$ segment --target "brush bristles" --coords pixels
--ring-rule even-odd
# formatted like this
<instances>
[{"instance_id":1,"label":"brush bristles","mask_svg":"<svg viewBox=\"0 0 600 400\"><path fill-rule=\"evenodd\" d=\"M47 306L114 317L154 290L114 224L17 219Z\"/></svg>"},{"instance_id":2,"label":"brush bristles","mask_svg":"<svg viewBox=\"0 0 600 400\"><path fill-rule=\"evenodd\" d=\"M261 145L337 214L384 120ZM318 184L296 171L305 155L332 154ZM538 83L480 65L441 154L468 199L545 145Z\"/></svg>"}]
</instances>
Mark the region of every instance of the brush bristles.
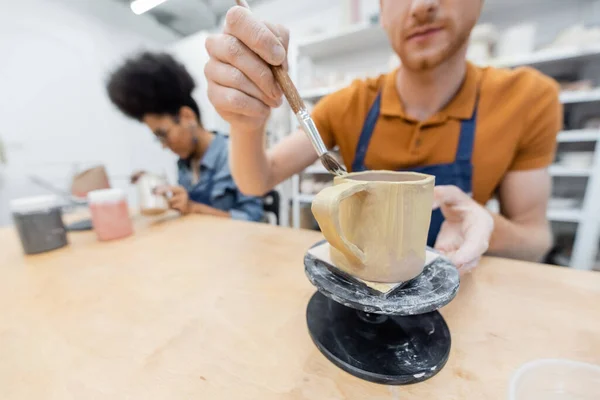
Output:
<instances>
[{"instance_id":1,"label":"brush bristles","mask_svg":"<svg viewBox=\"0 0 600 400\"><path fill-rule=\"evenodd\" d=\"M347 173L344 167L329 153L324 153L320 158L322 163L327 170L333 174L338 175L344 175Z\"/></svg>"}]
</instances>

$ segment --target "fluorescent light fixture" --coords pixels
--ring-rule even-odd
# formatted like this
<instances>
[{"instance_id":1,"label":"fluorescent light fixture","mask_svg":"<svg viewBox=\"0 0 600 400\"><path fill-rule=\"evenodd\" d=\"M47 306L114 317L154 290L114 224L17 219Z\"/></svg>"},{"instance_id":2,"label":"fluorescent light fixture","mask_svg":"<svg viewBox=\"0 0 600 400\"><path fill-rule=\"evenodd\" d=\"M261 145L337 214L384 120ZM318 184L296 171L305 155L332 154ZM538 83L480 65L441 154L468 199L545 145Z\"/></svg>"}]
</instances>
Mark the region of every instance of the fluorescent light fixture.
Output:
<instances>
[{"instance_id":1,"label":"fluorescent light fixture","mask_svg":"<svg viewBox=\"0 0 600 400\"><path fill-rule=\"evenodd\" d=\"M130 3L130 8L137 16L146 12L167 1L168 0L135 0Z\"/></svg>"}]
</instances>

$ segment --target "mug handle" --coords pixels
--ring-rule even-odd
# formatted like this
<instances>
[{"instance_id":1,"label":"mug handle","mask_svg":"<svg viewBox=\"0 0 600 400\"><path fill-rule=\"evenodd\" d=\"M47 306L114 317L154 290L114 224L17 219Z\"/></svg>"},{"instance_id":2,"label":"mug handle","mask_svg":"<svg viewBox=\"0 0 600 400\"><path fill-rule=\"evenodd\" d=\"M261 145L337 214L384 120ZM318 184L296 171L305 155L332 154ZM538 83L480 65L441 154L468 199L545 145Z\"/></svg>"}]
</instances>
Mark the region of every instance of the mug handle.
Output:
<instances>
[{"instance_id":1,"label":"mug handle","mask_svg":"<svg viewBox=\"0 0 600 400\"><path fill-rule=\"evenodd\" d=\"M317 221L326 240L335 248L342 253L348 258L364 264L366 258L364 252L354 244L347 240L341 230L339 211L340 203L344 200L358 193L368 189L368 184L364 182L347 182L337 185L331 186L320 191L315 197L312 203L311 209Z\"/></svg>"}]
</instances>

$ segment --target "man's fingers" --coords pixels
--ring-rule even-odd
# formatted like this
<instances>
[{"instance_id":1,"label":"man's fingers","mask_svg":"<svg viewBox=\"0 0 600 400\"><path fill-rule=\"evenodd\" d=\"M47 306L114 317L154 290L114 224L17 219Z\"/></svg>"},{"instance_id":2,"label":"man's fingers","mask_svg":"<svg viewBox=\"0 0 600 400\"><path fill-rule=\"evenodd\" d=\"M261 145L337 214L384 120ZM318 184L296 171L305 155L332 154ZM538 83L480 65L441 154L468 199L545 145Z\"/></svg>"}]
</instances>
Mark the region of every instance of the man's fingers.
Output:
<instances>
[{"instance_id":1,"label":"man's fingers","mask_svg":"<svg viewBox=\"0 0 600 400\"><path fill-rule=\"evenodd\" d=\"M205 46L210 56L225 64L229 64L238 70L257 86L263 94L277 101L281 98L282 93L268 64L263 60L236 37L228 34L211 35L206 41ZM208 81L218 79L215 74L220 71L210 70L211 76L207 75ZM231 78L218 74L219 81ZM240 89L234 82L232 82L233 88ZM240 80L241 76L234 76L233 78ZM239 74L236 72L228 71L231 74Z\"/></svg>"},{"instance_id":2,"label":"man's fingers","mask_svg":"<svg viewBox=\"0 0 600 400\"><path fill-rule=\"evenodd\" d=\"M446 220L456 222L462 219L463 212L468 211L475 201L459 188L452 185L447 185L445 186L436 186L434 189L434 200L433 209L440 208Z\"/></svg>"},{"instance_id":3,"label":"man's fingers","mask_svg":"<svg viewBox=\"0 0 600 400\"><path fill-rule=\"evenodd\" d=\"M260 100L267 105L275 108L279 106L280 102L262 92L245 74L238 69L228 64L225 64L215 59L210 59L205 66L204 72L208 79L222 86L234 89L237 89L250 96Z\"/></svg>"},{"instance_id":4,"label":"man's fingers","mask_svg":"<svg viewBox=\"0 0 600 400\"><path fill-rule=\"evenodd\" d=\"M261 101L246 94L238 90L218 85L214 82L209 81L208 84L207 91L208 97L217 110L226 113L232 113L237 115L241 114L250 117L267 117L270 112L270 108Z\"/></svg>"},{"instance_id":5,"label":"man's fingers","mask_svg":"<svg viewBox=\"0 0 600 400\"><path fill-rule=\"evenodd\" d=\"M436 203L443 206L444 204L449 205L456 205L473 200L469 196L456 186L450 185L443 185L439 186L434 186L434 203Z\"/></svg>"},{"instance_id":6,"label":"man's fingers","mask_svg":"<svg viewBox=\"0 0 600 400\"><path fill-rule=\"evenodd\" d=\"M460 233L452 229L452 226L445 222L441 226L440 232L438 234L434 247L434 249L446 254L456 251L460 244L461 238Z\"/></svg>"},{"instance_id":7,"label":"man's fingers","mask_svg":"<svg viewBox=\"0 0 600 400\"><path fill-rule=\"evenodd\" d=\"M453 261L457 267L471 263L487 251L489 244L489 239L493 230L493 218L485 211L470 216L471 221L464 233L464 241L463 243L454 256Z\"/></svg>"},{"instance_id":8,"label":"man's fingers","mask_svg":"<svg viewBox=\"0 0 600 400\"><path fill-rule=\"evenodd\" d=\"M487 251L494 224L492 217L484 208L478 204L467 194L457 187L449 185L450 186L438 186L434 188L434 194L435 202L440 206L445 219L444 225L451 224L460 227L460 231L454 232L451 236L460 240L460 246L453 254L449 255L450 259L459 269L474 266L482 255ZM439 247L448 248L453 242L441 230Z\"/></svg>"},{"instance_id":9,"label":"man's fingers","mask_svg":"<svg viewBox=\"0 0 600 400\"><path fill-rule=\"evenodd\" d=\"M288 49L289 41L289 31L282 25L278 24L274 24L270 22L266 21L262 21L267 27L279 40L286 50Z\"/></svg>"},{"instance_id":10,"label":"man's fingers","mask_svg":"<svg viewBox=\"0 0 600 400\"><path fill-rule=\"evenodd\" d=\"M470 263L479 258L488 248L489 244L487 238L484 236L479 235L475 236L466 235L465 240L462 246L457 250L455 254L452 258L453 263L458 267L461 267Z\"/></svg>"},{"instance_id":11,"label":"man's fingers","mask_svg":"<svg viewBox=\"0 0 600 400\"><path fill-rule=\"evenodd\" d=\"M480 258L477 258L471 262L466 264L459 268L458 268L460 276L466 274L470 272L479 264L480 260Z\"/></svg>"},{"instance_id":12,"label":"man's fingers","mask_svg":"<svg viewBox=\"0 0 600 400\"><path fill-rule=\"evenodd\" d=\"M265 21L263 22L275 35L279 40L287 51L289 44L289 32L286 28L279 24L275 24ZM285 60L282 64L285 70L288 70L288 65L287 54Z\"/></svg>"},{"instance_id":13,"label":"man's fingers","mask_svg":"<svg viewBox=\"0 0 600 400\"><path fill-rule=\"evenodd\" d=\"M272 65L280 65L286 60L286 50L274 33L262 22L258 19L248 10L242 7L236 6L230 9L226 14L224 31L238 38L250 49L268 63Z\"/></svg>"}]
</instances>

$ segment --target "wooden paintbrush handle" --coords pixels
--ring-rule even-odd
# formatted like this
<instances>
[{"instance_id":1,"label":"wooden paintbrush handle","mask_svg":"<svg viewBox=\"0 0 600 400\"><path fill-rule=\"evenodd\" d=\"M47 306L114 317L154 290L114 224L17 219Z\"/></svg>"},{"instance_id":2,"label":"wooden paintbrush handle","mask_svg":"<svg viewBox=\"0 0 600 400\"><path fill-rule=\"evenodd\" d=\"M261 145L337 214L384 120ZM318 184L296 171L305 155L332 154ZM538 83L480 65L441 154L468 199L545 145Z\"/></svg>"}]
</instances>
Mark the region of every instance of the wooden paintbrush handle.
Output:
<instances>
[{"instance_id":1,"label":"wooden paintbrush handle","mask_svg":"<svg viewBox=\"0 0 600 400\"><path fill-rule=\"evenodd\" d=\"M282 66L270 66L271 70L274 75L294 113L298 113L300 110L305 108L304 103L297 89L293 83L289 75Z\"/></svg>"},{"instance_id":2,"label":"wooden paintbrush handle","mask_svg":"<svg viewBox=\"0 0 600 400\"><path fill-rule=\"evenodd\" d=\"M305 108L304 102L303 102L297 89L293 83L289 75L282 66L276 66L270 65L271 70L274 75L294 113L298 113L300 110ZM236 0L237 5L250 10L250 8L245 0Z\"/></svg>"}]
</instances>

